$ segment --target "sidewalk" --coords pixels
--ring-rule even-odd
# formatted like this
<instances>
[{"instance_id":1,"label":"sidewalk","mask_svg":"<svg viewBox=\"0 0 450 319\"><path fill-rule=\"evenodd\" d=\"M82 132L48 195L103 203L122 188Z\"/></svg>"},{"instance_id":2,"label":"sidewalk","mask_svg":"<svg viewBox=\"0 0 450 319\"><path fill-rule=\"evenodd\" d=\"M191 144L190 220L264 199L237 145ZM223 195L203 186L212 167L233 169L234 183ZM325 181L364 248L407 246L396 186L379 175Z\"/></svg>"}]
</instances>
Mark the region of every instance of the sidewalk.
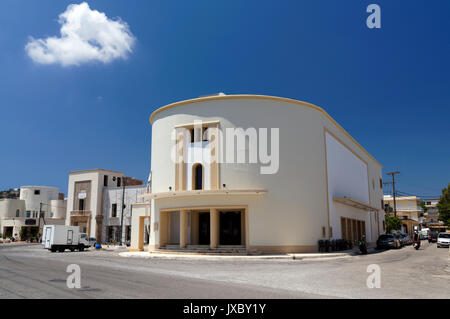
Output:
<instances>
[{"instance_id":1,"label":"sidewalk","mask_svg":"<svg viewBox=\"0 0 450 319\"><path fill-rule=\"evenodd\" d=\"M156 252L152 253L144 251L138 252L132 252L128 251L119 253L119 256L124 257L153 259L172 259L195 260L265 260L269 259L288 260L301 260L320 259L324 260L342 258L348 258L356 254L352 251L348 251L336 253L300 253L288 254L266 255L229 255L195 254L171 253Z\"/></svg>"}]
</instances>

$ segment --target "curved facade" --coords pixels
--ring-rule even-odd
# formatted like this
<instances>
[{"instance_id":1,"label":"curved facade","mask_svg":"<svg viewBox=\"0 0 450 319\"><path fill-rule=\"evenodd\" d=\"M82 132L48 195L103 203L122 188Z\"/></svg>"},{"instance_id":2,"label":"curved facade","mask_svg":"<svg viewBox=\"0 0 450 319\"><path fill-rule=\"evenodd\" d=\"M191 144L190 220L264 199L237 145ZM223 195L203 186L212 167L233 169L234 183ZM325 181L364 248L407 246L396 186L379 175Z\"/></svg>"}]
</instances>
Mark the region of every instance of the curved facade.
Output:
<instances>
[{"instance_id":1,"label":"curved facade","mask_svg":"<svg viewBox=\"0 0 450 319\"><path fill-rule=\"evenodd\" d=\"M51 218L51 205L50 201L54 200L58 200L59 189L55 187L41 186L20 186L20 199L25 201L26 210L30 215L29 217L37 217L40 209L43 214L44 218Z\"/></svg>"},{"instance_id":2,"label":"curved facade","mask_svg":"<svg viewBox=\"0 0 450 319\"><path fill-rule=\"evenodd\" d=\"M227 246L266 252L304 252L317 251L319 239L355 239L365 233L369 242L374 242L379 233L383 233L381 167L371 155L364 149L322 109L309 103L276 97L249 95L228 95L207 97L179 102L160 108L151 115L152 131L151 185L152 193L146 196L151 200L151 219L150 248L208 246L212 248Z\"/></svg>"}]
</instances>

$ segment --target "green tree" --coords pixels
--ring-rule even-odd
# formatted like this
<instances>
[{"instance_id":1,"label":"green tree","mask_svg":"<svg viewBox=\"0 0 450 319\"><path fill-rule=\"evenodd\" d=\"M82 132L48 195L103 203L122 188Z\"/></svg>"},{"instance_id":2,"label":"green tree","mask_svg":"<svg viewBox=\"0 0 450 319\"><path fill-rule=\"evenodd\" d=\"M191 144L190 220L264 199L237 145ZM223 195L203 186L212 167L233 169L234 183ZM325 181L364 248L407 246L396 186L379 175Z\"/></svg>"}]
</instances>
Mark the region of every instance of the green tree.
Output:
<instances>
[{"instance_id":1,"label":"green tree","mask_svg":"<svg viewBox=\"0 0 450 319\"><path fill-rule=\"evenodd\" d=\"M19 234L21 240L26 240L28 236L27 237L28 233L27 228L25 227L21 227Z\"/></svg>"},{"instance_id":2,"label":"green tree","mask_svg":"<svg viewBox=\"0 0 450 319\"><path fill-rule=\"evenodd\" d=\"M395 216L391 216L388 214L386 214L385 217L386 229L386 233L388 234L392 232L392 230L400 230L402 225L402 224L401 220L397 217Z\"/></svg>"},{"instance_id":3,"label":"green tree","mask_svg":"<svg viewBox=\"0 0 450 319\"><path fill-rule=\"evenodd\" d=\"M439 213L439 220L444 221L445 225L450 226L450 182L447 187L442 189L442 194L438 203L437 206Z\"/></svg>"},{"instance_id":4,"label":"green tree","mask_svg":"<svg viewBox=\"0 0 450 319\"><path fill-rule=\"evenodd\" d=\"M420 213L420 217L423 217L424 215L424 213L426 213L428 209L428 207L426 207L425 202L421 201L420 204L420 206L423 210L424 211Z\"/></svg>"}]
</instances>

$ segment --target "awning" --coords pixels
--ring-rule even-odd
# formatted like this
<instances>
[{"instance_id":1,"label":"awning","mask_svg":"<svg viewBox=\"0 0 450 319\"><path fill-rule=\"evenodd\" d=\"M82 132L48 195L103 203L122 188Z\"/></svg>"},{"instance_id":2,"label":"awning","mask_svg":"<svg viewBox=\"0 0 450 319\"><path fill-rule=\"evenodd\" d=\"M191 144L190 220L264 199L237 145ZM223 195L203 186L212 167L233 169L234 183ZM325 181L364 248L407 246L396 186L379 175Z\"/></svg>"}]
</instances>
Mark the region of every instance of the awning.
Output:
<instances>
[{"instance_id":1,"label":"awning","mask_svg":"<svg viewBox=\"0 0 450 319\"><path fill-rule=\"evenodd\" d=\"M260 195L265 194L269 191L262 189L256 189L234 190L230 190L223 189L219 190L202 190L182 191L178 191L155 193L151 193L138 196L138 198L147 199L147 200L154 199L171 198L178 197L199 196L220 195L224 196L235 195Z\"/></svg>"},{"instance_id":2,"label":"awning","mask_svg":"<svg viewBox=\"0 0 450 319\"><path fill-rule=\"evenodd\" d=\"M332 200L349 206L365 210L377 211L382 209L381 208L375 207L355 199L350 197L336 197Z\"/></svg>"}]
</instances>

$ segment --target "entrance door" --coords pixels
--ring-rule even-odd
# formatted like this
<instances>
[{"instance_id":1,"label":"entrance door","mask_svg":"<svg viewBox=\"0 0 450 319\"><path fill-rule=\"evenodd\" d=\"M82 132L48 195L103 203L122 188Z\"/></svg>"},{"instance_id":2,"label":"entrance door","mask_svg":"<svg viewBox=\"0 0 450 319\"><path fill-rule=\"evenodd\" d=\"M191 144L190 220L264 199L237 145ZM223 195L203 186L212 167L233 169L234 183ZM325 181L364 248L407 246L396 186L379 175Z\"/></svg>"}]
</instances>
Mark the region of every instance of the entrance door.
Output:
<instances>
[{"instance_id":1,"label":"entrance door","mask_svg":"<svg viewBox=\"0 0 450 319\"><path fill-rule=\"evenodd\" d=\"M67 235L67 244L70 245L72 244L73 240L73 230L68 230Z\"/></svg>"},{"instance_id":2,"label":"entrance door","mask_svg":"<svg viewBox=\"0 0 450 319\"><path fill-rule=\"evenodd\" d=\"M45 245L46 249L48 247L50 247L50 242L51 228L46 228L45 239L45 243L46 241Z\"/></svg>"},{"instance_id":3,"label":"entrance door","mask_svg":"<svg viewBox=\"0 0 450 319\"><path fill-rule=\"evenodd\" d=\"M210 243L210 213L208 212L200 212L199 215L199 245L209 245Z\"/></svg>"},{"instance_id":4,"label":"entrance door","mask_svg":"<svg viewBox=\"0 0 450 319\"><path fill-rule=\"evenodd\" d=\"M237 211L238 212L220 212L220 245L241 245L241 212Z\"/></svg>"}]
</instances>

